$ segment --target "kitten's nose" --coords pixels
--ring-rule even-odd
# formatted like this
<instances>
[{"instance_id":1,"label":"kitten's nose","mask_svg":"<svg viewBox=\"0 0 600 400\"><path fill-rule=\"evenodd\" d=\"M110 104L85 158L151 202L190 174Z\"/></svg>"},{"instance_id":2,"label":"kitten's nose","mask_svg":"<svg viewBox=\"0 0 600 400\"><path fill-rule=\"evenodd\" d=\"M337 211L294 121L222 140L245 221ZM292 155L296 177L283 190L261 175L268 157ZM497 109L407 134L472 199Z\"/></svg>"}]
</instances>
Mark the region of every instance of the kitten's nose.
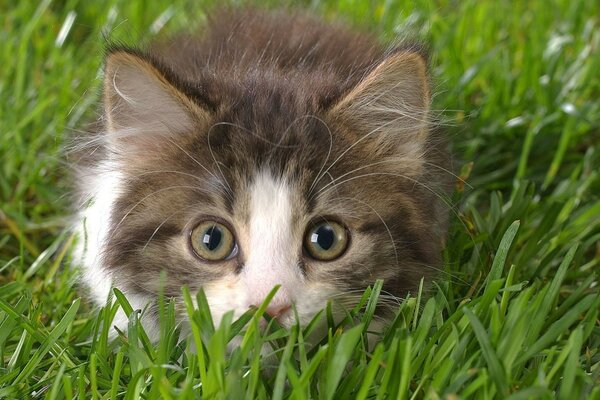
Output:
<instances>
[{"instance_id":1,"label":"kitten's nose","mask_svg":"<svg viewBox=\"0 0 600 400\"><path fill-rule=\"evenodd\" d=\"M265 311L265 312L273 318L277 319L285 315L287 312L291 310L291 305L289 304L284 304L282 305L269 305Z\"/></svg>"},{"instance_id":2,"label":"kitten's nose","mask_svg":"<svg viewBox=\"0 0 600 400\"><path fill-rule=\"evenodd\" d=\"M280 287L265 309L265 313L271 317L277 319L281 319L285 316L288 315L295 300L288 293L288 292L284 287ZM259 291L255 290L249 297L247 303L249 307L259 308L264 302L266 296Z\"/></svg>"}]
</instances>

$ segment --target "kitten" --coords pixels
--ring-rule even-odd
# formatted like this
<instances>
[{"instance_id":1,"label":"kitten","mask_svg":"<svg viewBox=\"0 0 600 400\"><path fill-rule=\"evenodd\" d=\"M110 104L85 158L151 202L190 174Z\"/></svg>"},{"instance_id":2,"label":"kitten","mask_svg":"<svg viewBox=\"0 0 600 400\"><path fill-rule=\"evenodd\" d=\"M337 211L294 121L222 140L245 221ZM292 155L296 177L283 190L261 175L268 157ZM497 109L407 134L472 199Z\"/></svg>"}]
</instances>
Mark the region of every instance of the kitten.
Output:
<instances>
[{"instance_id":1,"label":"kitten","mask_svg":"<svg viewBox=\"0 0 600 400\"><path fill-rule=\"evenodd\" d=\"M166 272L165 293L181 304L181 287L187 284L193 294L203 287L216 322L230 309L237 315L260 303L275 285L282 285L266 311L288 327L294 320L292 305L304 324L331 299L346 306L356 301L362 289L382 278L386 292L399 297L415 291L422 277L429 277L439 261L447 224L447 208L443 199L449 188L448 154L442 133L432 124L429 110L431 98L426 56L421 47L406 44L387 49L370 36L295 13L240 10L214 12L202 33L160 41L143 50L117 46L110 48L106 57L102 114L78 166L80 254L84 280L97 303L104 305L112 285L125 293L135 309L155 303L162 271ZM157 325L151 312L145 322L150 330Z\"/></svg>"}]
</instances>

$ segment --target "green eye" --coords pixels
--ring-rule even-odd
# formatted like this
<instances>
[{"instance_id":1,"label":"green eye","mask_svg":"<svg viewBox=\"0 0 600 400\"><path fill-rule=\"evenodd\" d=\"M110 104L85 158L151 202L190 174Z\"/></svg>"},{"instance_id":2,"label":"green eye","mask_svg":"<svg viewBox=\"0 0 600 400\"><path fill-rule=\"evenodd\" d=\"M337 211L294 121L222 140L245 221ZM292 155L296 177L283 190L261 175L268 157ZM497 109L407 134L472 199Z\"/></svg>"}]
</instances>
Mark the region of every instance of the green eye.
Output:
<instances>
[{"instance_id":1,"label":"green eye","mask_svg":"<svg viewBox=\"0 0 600 400\"><path fill-rule=\"evenodd\" d=\"M343 254L349 243L347 231L343 226L338 223L331 221L324 221L312 226L306 233L304 239L304 246L307 253L314 259L322 261L330 261L339 257Z\"/></svg>"},{"instance_id":2,"label":"green eye","mask_svg":"<svg viewBox=\"0 0 600 400\"><path fill-rule=\"evenodd\" d=\"M191 231L190 238L192 248L198 257L208 261L219 261L224 260L232 256L237 252L237 248L233 234L225 225L215 221L203 221Z\"/></svg>"}]
</instances>

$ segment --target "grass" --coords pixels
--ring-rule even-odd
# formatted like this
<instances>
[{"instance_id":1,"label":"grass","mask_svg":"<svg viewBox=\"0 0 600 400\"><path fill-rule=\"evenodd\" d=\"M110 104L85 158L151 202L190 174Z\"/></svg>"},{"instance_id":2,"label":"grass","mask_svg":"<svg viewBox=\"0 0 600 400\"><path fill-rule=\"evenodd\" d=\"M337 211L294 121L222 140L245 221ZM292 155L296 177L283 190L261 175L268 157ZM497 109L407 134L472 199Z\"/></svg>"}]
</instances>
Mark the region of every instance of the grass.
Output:
<instances>
[{"instance_id":1,"label":"grass","mask_svg":"<svg viewBox=\"0 0 600 400\"><path fill-rule=\"evenodd\" d=\"M0 397L13 398L270 398L380 399L457 398L591 398L600 399L600 296L598 285L600 259L600 5L597 1L535 0L524 2L391 0L377 3L355 0L305 2L326 17L342 16L387 38L406 28L430 41L433 70L438 86L435 104L447 120L460 174L468 183L458 182L444 271L428 296L420 292L402 302L394 319L376 341L367 341L367 329L381 285L375 284L339 326L330 322L329 334L316 346L305 341L313 326L283 330L274 325L263 334L258 328L261 311L214 327L200 293L196 310L189 292L186 299L194 333L188 342L179 340L172 303L163 298L161 309L162 338L158 344L149 343L135 313L131 313L129 328L111 341L108 328L117 308L131 309L124 297L115 292L116 301L99 310L92 309L77 290L76 273L68 264L73 239L65 230L69 216L67 190L68 163L60 153L70 135L92 117L98 98L103 35L133 43L164 31L175 31L202 21L203 11L191 1L155 0L151 6L140 1L109 0L86 2L76 0L28 2L7 0L0 5L0 247ZM229 356L225 345L239 333L243 339ZM259 351L267 341L277 350L264 359Z\"/></svg>"}]
</instances>

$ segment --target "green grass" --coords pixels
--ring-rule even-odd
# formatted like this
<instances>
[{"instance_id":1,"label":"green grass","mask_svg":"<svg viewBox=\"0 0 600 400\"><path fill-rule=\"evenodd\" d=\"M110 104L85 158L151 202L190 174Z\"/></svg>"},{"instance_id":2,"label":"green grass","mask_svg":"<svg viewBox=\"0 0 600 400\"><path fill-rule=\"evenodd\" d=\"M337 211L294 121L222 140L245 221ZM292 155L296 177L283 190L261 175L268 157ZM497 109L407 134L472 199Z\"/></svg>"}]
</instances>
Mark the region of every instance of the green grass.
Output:
<instances>
[{"instance_id":1,"label":"green grass","mask_svg":"<svg viewBox=\"0 0 600 400\"><path fill-rule=\"evenodd\" d=\"M29 2L7 0L0 5L0 277L0 398L25 398L237 398L414 399L423 398L593 398L600 399L600 297L598 286L600 251L600 4L596 1L386 1L375 7L365 0L313 1L306 4L327 17L341 16L389 38L397 30L408 29L430 41L438 92L434 105L443 112L457 159L456 168L468 184L458 184L444 270L428 296L421 292L403 301L388 329L375 341L367 341L366 330L380 286L376 284L340 326L333 326L317 347L304 341L312 327L259 331L260 312L213 327L201 296L194 310L190 295L186 298L193 331L190 343L178 342L172 304L165 298L161 306L162 338L157 345L149 343L134 312L127 331L110 341L107 328L118 307L129 308L126 299L116 292L116 302L99 311L92 309L76 290L76 272L68 264L73 238L64 233L69 217L66 179L70 167L61 152L72 134L93 116L98 99L103 35L133 43L163 31L172 32L201 22L203 10L192 1L157 0L152 2L113 0L90 2L74 0ZM228 356L225 344L238 333L242 343ZM259 350L268 341L277 350L263 359Z\"/></svg>"}]
</instances>

